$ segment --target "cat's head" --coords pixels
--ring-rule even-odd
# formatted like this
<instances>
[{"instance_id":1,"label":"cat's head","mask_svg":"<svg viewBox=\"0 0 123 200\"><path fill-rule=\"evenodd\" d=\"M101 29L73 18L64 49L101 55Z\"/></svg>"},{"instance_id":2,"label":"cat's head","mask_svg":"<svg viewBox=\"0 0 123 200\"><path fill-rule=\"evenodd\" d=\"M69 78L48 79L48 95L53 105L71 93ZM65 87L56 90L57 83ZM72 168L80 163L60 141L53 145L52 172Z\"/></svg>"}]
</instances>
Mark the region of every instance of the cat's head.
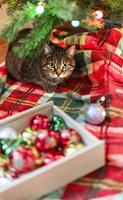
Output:
<instances>
[{"instance_id":1,"label":"cat's head","mask_svg":"<svg viewBox=\"0 0 123 200\"><path fill-rule=\"evenodd\" d=\"M75 61L74 57L75 51L75 46L72 46L69 48L67 50L59 47L52 47L47 44L46 44L44 48L44 57L42 63L41 69L44 75L48 77L48 79L52 79L57 82L58 81L62 81L62 79L68 78L71 74L75 68Z\"/></svg>"}]
</instances>

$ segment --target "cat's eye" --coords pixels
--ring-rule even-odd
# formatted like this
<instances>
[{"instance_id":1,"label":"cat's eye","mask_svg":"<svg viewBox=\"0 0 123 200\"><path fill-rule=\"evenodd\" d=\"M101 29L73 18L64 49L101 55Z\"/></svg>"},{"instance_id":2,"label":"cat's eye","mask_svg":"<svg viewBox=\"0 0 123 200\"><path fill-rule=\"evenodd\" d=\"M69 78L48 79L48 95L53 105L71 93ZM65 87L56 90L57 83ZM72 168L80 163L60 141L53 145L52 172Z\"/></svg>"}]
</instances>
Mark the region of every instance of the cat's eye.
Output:
<instances>
[{"instance_id":1,"label":"cat's eye","mask_svg":"<svg viewBox=\"0 0 123 200\"><path fill-rule=\"evenodd\" d=\"M63 65L64 68L67 68L68 66L67 62L66 64L65 62Z\"/></svg>"},{"instance_id":2,"label":"cat's eye","mask_svg":"<svg viewBox=\"0 0 123 200\"><path fill-rule=\"evenodd\" d=\"M54 63L50 63L49 66L50 68L54 69L55 68L55 64Z\"/></svg>"}]
</instances>

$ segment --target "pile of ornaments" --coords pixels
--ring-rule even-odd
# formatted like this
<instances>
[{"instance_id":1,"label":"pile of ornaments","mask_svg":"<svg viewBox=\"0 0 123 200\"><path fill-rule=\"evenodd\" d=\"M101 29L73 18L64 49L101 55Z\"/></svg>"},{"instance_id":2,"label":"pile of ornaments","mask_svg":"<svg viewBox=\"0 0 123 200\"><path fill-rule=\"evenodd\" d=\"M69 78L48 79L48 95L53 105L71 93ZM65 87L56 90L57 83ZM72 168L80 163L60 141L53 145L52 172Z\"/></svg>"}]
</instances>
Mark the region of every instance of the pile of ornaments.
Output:
<instances>
[{"instance_id":1,"label":"pile of ornaments","mask_svg":"<svg viewBox=\"0 0 123 200\"><path fill-rule=\"evenodd\" d=\"M29 126L24 129L22 133L18 135L16 132L16 130L11 127L2 127L0 130L0 182L4 183L19 177L21 175L28 172L40 167L47 165L52 162L59 159L72 154L80 149L84 148L85 146L82 139L77 131L68 127L63 119L58 115L54 115L51 120L46 116L38 114L32 117L30 121Z\"/></svg>"}]
</instances>

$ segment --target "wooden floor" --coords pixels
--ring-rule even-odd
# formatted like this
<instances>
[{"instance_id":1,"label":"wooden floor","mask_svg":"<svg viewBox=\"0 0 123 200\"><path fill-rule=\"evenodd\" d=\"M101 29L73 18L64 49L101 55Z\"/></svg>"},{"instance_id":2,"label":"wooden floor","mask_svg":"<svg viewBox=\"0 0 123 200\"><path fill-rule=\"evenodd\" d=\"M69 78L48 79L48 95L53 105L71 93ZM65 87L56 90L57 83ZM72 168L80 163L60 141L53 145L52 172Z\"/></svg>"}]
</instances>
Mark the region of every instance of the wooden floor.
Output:
<instances>
[{"instance_id":1,"label":"wooden floor","mask_svg":"<svg viewBox=\"0 0 123 200\"><path fill-rule=\"evenodd\" d=\"M1 8L0 9L0 32L2 30L6 23L7 24L9 21L9 19L6 12L6 5L5 5ZM4 61L7 49L7 45L8 46L6 42L5 42L0 39L0 63Z\"/></svg>"},{"instance_id":2,"label":"wooden floor","mask_svg":"<svg viewBox=\"0 0 123 200\"><path fill-rule=\"evenodd\" d=\"M0 41L0 63L1 63L5 60L6 52L7 52L8 44L5 42L1 40Z\"/></svg>"}]
</instances>

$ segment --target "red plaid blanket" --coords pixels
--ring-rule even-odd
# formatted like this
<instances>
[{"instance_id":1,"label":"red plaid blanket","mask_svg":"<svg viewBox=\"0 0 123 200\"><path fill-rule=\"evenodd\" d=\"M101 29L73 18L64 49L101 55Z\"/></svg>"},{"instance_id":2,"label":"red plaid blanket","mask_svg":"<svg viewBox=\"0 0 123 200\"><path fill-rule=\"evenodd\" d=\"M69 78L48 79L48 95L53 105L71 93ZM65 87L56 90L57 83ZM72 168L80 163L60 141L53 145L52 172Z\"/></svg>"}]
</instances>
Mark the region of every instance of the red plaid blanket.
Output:
<instances>
[{"instance_id":1,"label":"red plaid blanket","mask_svg":"<svg viewBox=\"0 0 123 200\"><path fill-rule=\"evenodd\" d=\"M122 55L123 43L122 32L119 30L114 28L109 30L99 31L91 33L87 33L70 36L65 32L57 30L54 30L50 40L61 47L68 47L72 45L76 45L76 53L79 55L82 66L77 69L72 78L66 81L64 86L59 86L56 93L47 94L41 87L31 84L23 84L7 77L6 69L4 63L0 68L0 92L2 93L0 99L0 119L2 119L9 116L50 100L54 100L55 104L80 123L81 123L90 131L99 138L106 140L106 151L107 165L87 176L82 178L55 192L47 196L46 199L82 200L86 200L111 194L117 193L123 191L123 117L123 53ZM88 124L83 121L82 108L86 101L95 102L102 96L105 96L106 100L104 105L107 115L105 122L101 125L95 126ZM110 200L113 197L109 196Z\"/></svg>"}]
</instances>

